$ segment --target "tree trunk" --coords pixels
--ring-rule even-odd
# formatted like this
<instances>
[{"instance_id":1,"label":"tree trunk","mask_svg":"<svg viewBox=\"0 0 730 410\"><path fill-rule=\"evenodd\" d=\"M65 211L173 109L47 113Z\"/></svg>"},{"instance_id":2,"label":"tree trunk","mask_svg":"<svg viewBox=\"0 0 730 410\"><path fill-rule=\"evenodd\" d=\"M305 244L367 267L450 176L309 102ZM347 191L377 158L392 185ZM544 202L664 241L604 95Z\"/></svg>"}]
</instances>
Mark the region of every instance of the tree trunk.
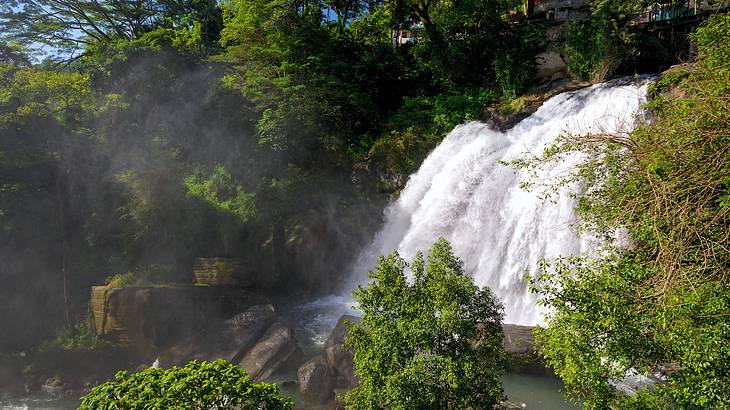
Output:
<instances>
[{"instance_id":1,"label":"tree trunk","mask_svg":"<svg viewBox=\"0 0 730 410\"><path fill-rule=\"evenodd\" d=\"M415 5L414 10L419 19L424 26L424 29L430 41L433 43L437 50L443 50L446 44L445 39L432 20L429 13L429 4L423 2L419 2Z\"/></svg>"},{"instance_id":2,"label":"tree trunk","mask_svg":"<svg viewBox=\"0 0 730 410\"><path fill-rule=\"evenodd\" d=\"M71 324L69 310L68 281L66 267L67 264L66 259L66 239L64 198L62 194L61 169L57 169L55 172L55 185L58 214L58 222L60 237L61 252L60 259L60 270L62 278L62 286L64 306L64 318L66 326L70 328Z\"/></svg>"}]
</instances>

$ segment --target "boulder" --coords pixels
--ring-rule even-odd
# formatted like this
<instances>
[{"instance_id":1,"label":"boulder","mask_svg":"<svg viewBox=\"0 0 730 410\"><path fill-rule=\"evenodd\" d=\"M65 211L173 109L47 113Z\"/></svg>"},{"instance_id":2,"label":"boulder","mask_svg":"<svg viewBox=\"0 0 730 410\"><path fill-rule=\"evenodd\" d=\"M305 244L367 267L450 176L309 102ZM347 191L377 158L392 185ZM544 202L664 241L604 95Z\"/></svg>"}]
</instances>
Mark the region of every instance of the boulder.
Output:
<instances>
[{"instance_id":1,"label":"boulder","mask_svg":"<svg viewBox=\"0 0 730 410\"><path fill-rule=\"evenodd\" d=\"M329 365L345 382L348 387L355 387L358 383L354 373L353 361L354 357L354 352L344 346L344 342L347 330L346 322L361 324L361 318L349 315L343 315L338 322L326 341L324 347L326 358Z\"/></svg>"},{"instance_id":2,"label":"boulder","mask_svg":"<svg viewBox=\"0 0 730 410\"><path fill-rule=\"evenodd\" d=\"M181 365L192 359L211 361L220 358L236 363L250 350L274 321L276 317L275 310L271 304L256 305L226 320L213 323L194 336L172 347L163 355L165 364L174 364Z\"/></svg>"},{"instance_id":3,"label":"boulder","mask_svg":"<svg viewBox=\"0 0 730 410\"><path fill-rule=\"evenodd\" d=\"M550 81L557 73L567 74L567 64L561 55L556 51L547 51L537 55L536 58L537 67L536 78L541 81Z\"/></svg>"},{"instance_id":4,"label":"boulder","mask_svg":"<svg viewBox=\"0 0 730 410\"><path fill-rule=\"evenodd\" d=\"M297 371L300 396L307 402L313 404L320 404L332 401L334 397L333 392L335 376L326 359L321 356L317 356L302 365Z\"/></svg>"},{"instance_id":5,"label":"boulder","mask_svg":"<svg viewBox=\"0 0 730 410\"><path fill-rule=\"evenodd\" d=\"M292 330L278 321L270 326L258 341L245 355L239 362L239 366L245 369L251 377L253 379L258 381L267 378L289 358L297 349L296 341Z\"/></svg>"}]
</instances>

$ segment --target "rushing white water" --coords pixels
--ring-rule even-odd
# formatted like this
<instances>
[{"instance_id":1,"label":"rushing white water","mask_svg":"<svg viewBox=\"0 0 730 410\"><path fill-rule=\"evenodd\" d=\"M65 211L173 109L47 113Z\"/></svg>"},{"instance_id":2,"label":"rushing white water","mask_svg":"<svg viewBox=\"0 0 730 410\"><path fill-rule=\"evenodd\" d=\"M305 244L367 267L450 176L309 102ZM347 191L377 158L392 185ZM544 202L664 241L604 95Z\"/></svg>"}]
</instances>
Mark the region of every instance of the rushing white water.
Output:
<instances>
[{"instance_id":1,"label":"rushing white water","mask_svg":"<svg viewBox=\"0 0 730 410\"><path fill-rule=\"evenodd\" d=\"M579 91L562 93L546 101L538 111L507 132L494 131L482 123L472 122L456 127L428 157L417 172L411 176L400 197L385 210L385 225L359 259L354 270L359 281L364 280L363 273L372 267L377 257L395 250L409 261L419 249L426 251L437 238L443 236L451 242L455 252L465 263L465 268L480 286L488 286L504 301L507 323L533 325L541 322L540 308L536 304L535 296L528 291L525 276L528 269L533 271L539 259L573 255L591 250L596 244L587 237L579 237L573 228L577 221L574 211L575 200L568 193L578 191L579 187L567 187L550 201L543 200L534 192L528 192L518 186L527 176L500 163L529 155L538 155L562 133L577 135L600 132L618 132L631 130L645 97L645 80L623 80L596 85ZM572 156L545 169L542 177L549 178L569 171L580 158Z\"/></svg>"}]
</instances>

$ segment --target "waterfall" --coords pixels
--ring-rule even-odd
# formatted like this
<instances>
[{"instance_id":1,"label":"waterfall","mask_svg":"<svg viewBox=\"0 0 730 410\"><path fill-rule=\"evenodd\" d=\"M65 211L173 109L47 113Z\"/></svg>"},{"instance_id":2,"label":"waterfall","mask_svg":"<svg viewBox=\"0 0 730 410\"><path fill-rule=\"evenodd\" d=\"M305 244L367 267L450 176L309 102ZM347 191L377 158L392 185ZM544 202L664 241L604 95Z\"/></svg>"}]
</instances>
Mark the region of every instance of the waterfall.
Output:
<instances>
[{"instance_id":1,"label":"waterfall","mask_svg":"<svg viewBox=\"0 0 730 410\"><path fill-rule=\"evenodd\" d=\"M506 132L498 132L479 122L472 122L456 127L426 159L417 172L411 175L399 198L386 208L384 225L369 247L362 252L352 272L359 282L365 281L364 273L373 266L378 256L396 250L409 261L418 250L426 251L437 238L443 236L451 242L455 252L464 262L465 269L479 286L489 286L505 303L506 323L532 325L541 323L541 310L536 304L535 296L528 291L525 276L529 270L533 272L538 259L574 255L589 251L598 245L588 236L579 236L573 228L577 220L574 210L575 200L570 192L580 192L579 186L566 187L549 201L519 187L526 176L501 163L529 155L538 155L562 133L581 135L589 133L628 131L632 128L641 105L645 100L645 80L625 79L596 85L582 90L562 93L548 100L533 114ZM581 159L575 154L543 170L540 177L549 178L568 172Z\"/></svg>"}]
</instances>

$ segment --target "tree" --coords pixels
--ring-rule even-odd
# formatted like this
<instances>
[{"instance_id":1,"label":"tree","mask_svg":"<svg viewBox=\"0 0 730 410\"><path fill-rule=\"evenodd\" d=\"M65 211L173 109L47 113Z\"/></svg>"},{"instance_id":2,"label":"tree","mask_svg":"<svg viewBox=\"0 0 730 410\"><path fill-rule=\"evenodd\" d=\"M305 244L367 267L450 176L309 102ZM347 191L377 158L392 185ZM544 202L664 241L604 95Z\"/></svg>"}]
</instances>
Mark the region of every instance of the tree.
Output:
<instances>
[{"instance_id":1,"label":"tree","mask_svg":"<svg viewBox=\"0 0 730 410\"><path fill-rule=\"evenodd\" d=\"M473 280L463 272L463 264L453 253L449 243L441 237L432 247L426 262L420 251L409 266L396 252L379 259L374 271L368 273L373 282L368 285L359 287L354 293L363 312L363 325L352 324L348 331L347 344L354 349L355 373L361 384L346 395L348 409L436 409L490 408L501 398L502 390L497 377L501 353L503 307L491 290L474 285ZM410 268L414 280L410 284L405 273Z\"/></svg>"},{"instance_id":2,"label":"tree","mask_svg":"<svg viewBox=\"0 0 730 410\"><path fill-rule=\"evenodd\" d=\"M85 54L91 45L105 44L114 40L124 40L128 41L140 39L144 34L162 27L168 28L192 30L197 27L206 45L210 45L218 40L222 24L220 10L214 0L11 0L0 7L0 27L6 36L23 43L44 47L47 54L55 53L57 58L64 62L72 61Z\"/></svg>"},{"instance_id":3,"label":"tree","mask_svg":"<svg viewBox=\"0 0 730 410\"><path fill-rule=\"evenodd\" d=\"M79 410L133 408L208 409L251 409L284 410L293 408L292 400L279 396L279 387L274 384L255 383L244 370L224 360L218 360L212 363L192 361L182 368L174 367L167 369L151 368L130 375L127 371L117 372L114 381L109 381L94 388L86 395L81 398Z\"/></svg>"}]
</instances>

